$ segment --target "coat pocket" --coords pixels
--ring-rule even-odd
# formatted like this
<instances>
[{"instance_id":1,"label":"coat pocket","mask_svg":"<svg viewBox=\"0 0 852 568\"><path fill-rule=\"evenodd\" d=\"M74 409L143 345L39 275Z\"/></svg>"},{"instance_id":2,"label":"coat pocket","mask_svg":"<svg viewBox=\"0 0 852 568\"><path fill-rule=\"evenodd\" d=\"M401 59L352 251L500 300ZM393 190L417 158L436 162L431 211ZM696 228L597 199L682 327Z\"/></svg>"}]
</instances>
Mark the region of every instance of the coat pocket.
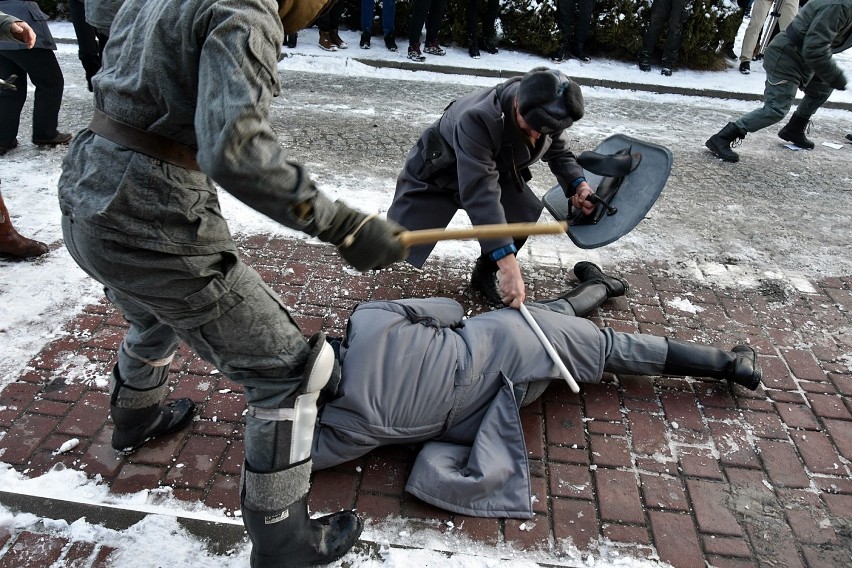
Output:
<instances>
[{"instance_id":1,"label":"coat pocket","mask_svg":"<svg viewBox=\"0 0 852 568\"><path fill-rule=\"evenodd\" d=\"M417 177L422 180L430 178L439 172L455 164L456 160L455 152L453 148L444 138L440 133L437 124L428 129L420 139L418 143L423 164L417 173Z\"/></svg>"}]
</instances>

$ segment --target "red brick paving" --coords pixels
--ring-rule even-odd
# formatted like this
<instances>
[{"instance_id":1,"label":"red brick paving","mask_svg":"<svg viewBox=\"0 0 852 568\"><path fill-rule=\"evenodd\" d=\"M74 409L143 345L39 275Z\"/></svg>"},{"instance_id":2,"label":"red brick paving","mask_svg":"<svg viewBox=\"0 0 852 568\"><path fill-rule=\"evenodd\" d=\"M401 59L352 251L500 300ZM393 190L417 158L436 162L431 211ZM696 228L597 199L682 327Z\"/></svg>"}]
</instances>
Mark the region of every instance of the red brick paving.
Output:
<instances>
[{"instance_id":1,"label":"red brick paving","mask_svg":"<svg viewBox=\"0 0 852 568\"><path fill-rule=\"evenodd\" d=\"M606 376L600 385L585 385L577 396L560 384L553 385L539 403L522 411L531 470L535 518L529 521L471 518L437 509L403 493L416 448L391 447L315 475L310 504L314 511L353 507L374 520L400 515L413 523L436 519L469 538L485 544L511 543L515 549L556 550L568 541L582 550L593 549L602 537L630 547L631 553L681 566L848 566L852 523L852 377L848 331L852 318L852 277L813 282L816 295L789 293L784 302L761 296L759 290L722 290L667 275L666 264L617 266L632 285L630 297L606 304L592 319L620 330L668 333L683 339L732 345L735 341L749 341L760 352L766 385L756 393L708 380ZM243 403L239 388L183 347L172 365L171 398L190 396L199 406L198 420L181 434L155 441L129 457L117 457L109 446L110 427L105 380L124 332L124 320L104 301L87 309L66 326L67 332L37 355L24 373L0 392L0 460L29 475L42 474L58 462L104 479L116 494L169 485L179 497L233 512L238 506ZM405 267L359 276L344 273L332 248L288 239L254 237L243 242L246 258L287 301L306 335L319 329L342 335L347 311L363 300L430 295L451 296L478 313L486 309L467 293L467 269L434 261L421 273ZM75 567L106 566L111 550L92 543L68 542L29 532L0 532L0 568L56 562ZM538 270L530 287L540 299L555 295L571 277L568 267ZM673 308L672 300L686 294L704 310L696 315ZM67 454L53 454L60 444L75 436L81 442Z\"/></svg>"}]
</instances>

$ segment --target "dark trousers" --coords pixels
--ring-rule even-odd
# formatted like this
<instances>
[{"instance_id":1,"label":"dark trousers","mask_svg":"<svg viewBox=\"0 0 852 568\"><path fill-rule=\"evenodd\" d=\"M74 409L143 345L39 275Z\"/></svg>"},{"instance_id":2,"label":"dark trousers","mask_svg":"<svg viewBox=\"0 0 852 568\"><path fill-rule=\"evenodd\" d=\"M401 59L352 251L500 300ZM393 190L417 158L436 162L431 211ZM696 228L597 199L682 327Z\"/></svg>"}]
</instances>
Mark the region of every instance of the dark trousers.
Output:
<instances>
[{"instance_id":1,"label":"dark trousers","mask_svg":"<svg viewBox=\"0 0 852 568\"><path fill-rule=\"evenodd\" d=\"M557 0L557 25L560 31L562 43L570 46L573 52L579 54L584 52L584 48L590 29L592 16L595 0ZM569 40L572 36L573 30L573 40L569 44Z\"/></svg>"},{"instance_id":2,"label":"dark trousers","mask_svg":"<svg viewBox=\"0 0 852 568\"><path fill-rule=\"evenodd\" d=\"M446 0L414 0L414 4L410 18L409 33L409 43L413 44L418 43L425 23L426 31L425 39L427 44L431 42L437 41L440 28L443 18L446 5Z\"/></svg>"},{"instance_id":3,"label":"dark trousers","mask_svg":"<svg viewBox=\"0 0 852 568\"><path fill-rule=\"evenodd\" d=\"M82 0L69 0L68 6L78 45L78 56L85 71L87 82L100 69L103 49L107 38L97 32L95 28L85 21L85 8Z\"/></svg>"},{"instance_id":4,"label":"dark trousers","mask_svg":"<svg viewBox=\"0 0 852 568\"><path fill-rule=\"evenodd\" d=\"M493 38L496 32L495 25L499 12L499 0L469 0L468 4L466 18L468 37L476 37L480 18L480 13L483 1L486 3L484 17L482 20L482 35L486 38Z\"/></svg>"},{"instance_id":5,"label":"dark trousers","mask_svg":"<svg viewBox=\"0 0 852 568\"><path fill-rule=\"evenodd\" d=\"M15 82L17 90L0 90L0 146L12 146L18 133L21 113L27 98L27 77L35 86L32 131L32 138L36 140L49 140L57 135L58 116L64 89L64 80L60 66L52 50L39 48L0 51L0 77L7 78L11 75L17 75Z\"/></svg>"},{"instance_id":6,"label":"dark trousers","mask_svg":"<svg viewBox=\"0 0 852 568\"><path fill-rule=\"evenodd\" d=\"M652 8L649 25L644 37L643 45L640 54L640 58L649 59L653 54L656 43L663 30L664 26L668 25L667 38L663 53L662 62L664 66L671 67L676 64L681 43L683 25L687 17L686 8L690 0L655 0Z\"/></svg>"},{"instance_id":7,"label":"dark trousers","mask_svg":"<svg viewBox=\"0 0 852 568\"><path fill-rule=\"evenodd\" d=\"M316 20L316 24L319 31L325 32L339 28L339 24L344 8L344 3L341 1L337 1L319 17Z\"/></svg>"}]
</instances>

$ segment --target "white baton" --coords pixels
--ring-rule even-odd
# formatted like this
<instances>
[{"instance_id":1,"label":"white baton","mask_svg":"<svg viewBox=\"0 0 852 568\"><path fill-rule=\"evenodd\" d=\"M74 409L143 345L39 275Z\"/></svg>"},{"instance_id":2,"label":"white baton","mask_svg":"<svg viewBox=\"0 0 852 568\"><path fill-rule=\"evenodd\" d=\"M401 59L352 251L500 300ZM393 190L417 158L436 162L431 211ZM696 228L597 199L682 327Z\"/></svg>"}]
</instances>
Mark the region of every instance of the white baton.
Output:
<instances>
[{"instance_id":1,"label":"white baton","mask_svg":"<svg viewBox=\"0 0 852 568\"><path fill-rule=\"evenodd\" d=\"M544 347L546 351L559 370L562 376L568 384L573 393L579 393L579 387L575 380L559 356L552 344L544 334L541 328L530 313L525 305L521 304L519 310L522 315L536 335Z\"/></svg>"}]
</instances>

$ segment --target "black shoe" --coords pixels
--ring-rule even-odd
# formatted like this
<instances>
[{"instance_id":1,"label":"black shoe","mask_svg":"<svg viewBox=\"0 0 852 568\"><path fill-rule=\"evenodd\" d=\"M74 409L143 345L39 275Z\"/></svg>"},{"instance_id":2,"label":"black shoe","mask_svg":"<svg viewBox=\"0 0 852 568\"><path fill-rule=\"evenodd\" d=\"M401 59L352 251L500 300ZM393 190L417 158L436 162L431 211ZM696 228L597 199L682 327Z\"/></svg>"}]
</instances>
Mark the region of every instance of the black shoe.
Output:
<instances>
[{"instance_id":1,"label":"black shoe","mask_svg":"<svg viewBox=\"0 0 852 568\"><path fill-rule=\"evenodd\" d=\"M617 277L607 276L596 264L586 261L582 261L575 264L573 271L578 280L581 282L595 281L603 284L607 287L609 297L617 297L625 295L629 290L629 285L627 281Z\"/></svg>"},{"instance_id":2,"label":"black shoe","mask_svg":"<svg viewBox=\"0 0 852 568\"><path fill-rule=\"evenodd\" d=\"M19 144L17 139L14 139L12 142L6 145L0 145L0 156L4 155L9 151L18 147Z\"/></svg>"},{"instance_id":3,"label":"black shoe","mask_svg":"<svg viewBox=\"0 0 852 568\"><path fill-rule=\"evenodd\" d=\"M734 163L739 161L739 155L731 149L732 147L738 145L748 132L740 129L733 122L729 122L725 127L706 141L705 146L718 157L725 161Z\"/></svg>"},{"instance_id":4,"label":"black shoe","mask_svg":"<svg viewBox=\"0 0 852 568\"><path fill-rule=\"evenodd\" d=\"M160 405L155 405L138 409L130 409L111 406L111 414L114 425L111 443L115 450L123 454L131 454L145 443L151 439L177 431L185 427L193 418L195 407L194 402L186 397Z\"/></svg>"},{"instance_id":5,"label":"black shoe","mask_svg":"<svg viewBox=\"0 0 852 568\"><path fill-rule=\"evenodd\" d=\"M651 66L650 62L646 61L640 61L639 64L640 71L646 72L650 72L651 70Z\"/></svg>"},{"instance_id":6,"label":"black shoe","mask_svg":"<svg viewBox=\"0 0 852 568\"><path fill-rule=\"evenodd\" d=\"M423 50L426 53L431 55L442 56L446 55L446 50L440 46L438 40L434 40L430 41L427 41Z\"/></svg>"},{"instance_id":7,"label":"black shoe","mask_svg":"<svg viewBox=\"0 0 852 568\"><path fill-rule=\"evenodd\" d=\"M576 52L572 52L571 56L576 59L584 63L588 63L591 62L591 58L584 53L580 51L574 51Z\"/></svg>"},{"instance_id":8,"label":"black shoe","mask_svg":"<svg viewBox=\"0 0 852 568\"><path fill-rule=\"evenodd\" d=\"M661 75L666 76L672 76L673 72L672 68L667 67L663 67L661 70Z\"/></svg>"},{"instance_id":9,"label":"black shoe","mask_svg":"<svg viewBox=\"0 0 852 568\"><path fill-rule=\"evenodd\" d=\"M426 58L422 54L420 50L420 43L414 44L409 44L407 57L411 60L417 62L424 62Z\"/></svg>"},{"instance_id":10,"label":"black shoe","mask_svg":"<svg viewBox=\"0 0 852 568\"><path fill-rule=\"evenodd\" d=\"M750 74L750 62L748 61L744 61L740 63L739 70L742 74L746 74L746 75Z\"/></svg>"},{"instance_id":11,"label":"black shoe","mask_svg":"<svg viewBox=\"0 0 852 568\"><path fill-rule=\"evenodd\" d=\"M562 62L567 57L568 51L565 45L560 45L560 47L549 57L552 62L558 63Z\"/></svg>"},{"instance_id":12,"label":"black shoe","mask_svg":"<svg viewBox=\"0 0 852 568\"><path fill-rule=\"evenodd\" d=\"M365 49L370 49L371 45L371 34L368 32L363 32L360 39L360 48Z\"/></svg>"},{"instance_id":13,"label":"black shoe","mask_svg":"<svg viewBox=\"0 0 852 568\"><path fill-rule=\"evenodd\" d=\"M55 136L49 139L39 139L33 138L32 141L35 145L52 146L67 144L73 138L72 134L68 133L57 132Z\"/></svg>"},{"instance_id":14,"label":"black shoe","mask_svg":"<svg viewBox=\"0 0 852 568\"><path fill-rule=\"evenodd\" d=\"M384 37L384 41L387 49L391 52L398 52L398 47L395 41L395 39L392 33L387 33Z\"/></svg>"},{"instance_id":15,"label":"black shoe","mask_svg":"<svg viewBox=\"0 0 852 568\"><path fill-rule=\"evenodd\" d=\"M852 134L847 134L845 138L851 142L852 142Z\"/></svg>"},{"instance_id":16,"label":"black shoe","mask_svg":"<svg viewBox=\"0 0 852 568\"><path fill-rule=\"evenodd\" d=\"M478 258L471 275L471 288L480 293L491 306L498 307L502 307L504 304L498 288L496 271L492 272L488 267L483 266L482 260Z\"/></svg>"},{"instance_id":17,"label":"black shoe","mask_svg":"<svg viewBox=\"0 0 852 568\"><path fill-rule=\"evenodd\" d=\"M493 38L485 38L482 43L482 47L487 53L492 54L498 54L499 50Z\"/></svg>"},{"instance_id":18,"label":"black shoe","mask_svg":"<svg viewBox=\"0 0 852 568\"><path fill-rule=\"evenodd\" d=\"M721 54L727 59L732 61L736 61L737 57L733 50L733 46L727 45L722 50Z\"/></svg>"},{"instance_id":19,"label":"black shoe","mask_svg":"<svg viewBox=\"0 0 852 568\"><path fill-rule=\"evenodd\" d=\"M298 33L292 34L285 34L285 46L289 48L295 48L297 45L297 41Z\"/></svg>"}]
</instances>

